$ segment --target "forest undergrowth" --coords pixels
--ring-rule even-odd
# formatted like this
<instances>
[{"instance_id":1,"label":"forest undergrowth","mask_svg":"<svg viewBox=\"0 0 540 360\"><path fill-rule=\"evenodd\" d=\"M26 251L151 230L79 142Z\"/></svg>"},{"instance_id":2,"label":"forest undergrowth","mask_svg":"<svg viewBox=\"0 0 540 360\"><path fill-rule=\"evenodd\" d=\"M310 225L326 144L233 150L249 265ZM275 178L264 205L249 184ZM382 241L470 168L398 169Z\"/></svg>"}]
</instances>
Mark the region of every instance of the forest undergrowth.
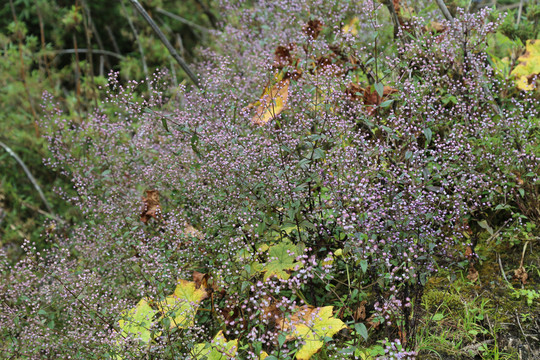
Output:
<instances>
[{"instance_id":1,"label":"forest undergrowth","mask_svg":"<svg viewBox=\"0 0 540 360\"><path fill-rule=\"evenodd\" d=\"M222 19L216 30L208 30L211 43L190 66L197 79L180 83L166 65L143 80L125 79L119 71L111 71L85 116L73 116L53 92L44 93L38 130L47 142L46 166L67 179L73 187L56 190L79 216L68 225L52 218L40 237L27 239L21 245L24 255L14 261L4 245L0 250L0 356L15 359L426 359L533 359L540 355L540 254L540 141L538 76L540 72L539 5L529 4L510 14L486 7L445 6L444 1L291 1L271 2L222 1L215 5Z\"/></svg>"}]
</instances>

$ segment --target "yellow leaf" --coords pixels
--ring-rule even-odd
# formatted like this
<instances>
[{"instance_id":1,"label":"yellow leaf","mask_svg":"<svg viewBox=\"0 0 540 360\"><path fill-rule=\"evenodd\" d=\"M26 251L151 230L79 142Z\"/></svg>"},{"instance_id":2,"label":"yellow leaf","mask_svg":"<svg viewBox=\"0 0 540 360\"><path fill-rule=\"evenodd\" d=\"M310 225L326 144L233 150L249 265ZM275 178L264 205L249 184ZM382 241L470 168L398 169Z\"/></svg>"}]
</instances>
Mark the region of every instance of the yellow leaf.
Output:
<instances>
[{"instance_id":1,"label":"yellow leaf","mask_svg":"<svg viewBox=\"0 0 540 360\"><path fill-rule=\"evenodd\" d=\"M147 301L143 298L138 303L135 308L123 313L123 319L119 320L119 326L122 330L123 337L129 334L133 334L136 335L138 339L146 343L150 341L152 335L150 329L154 323L153 318L157 311L151 308Z\"/></svg>"},{"instance_id":2,"label":"yellow leaf","mask_svg":"<svg viewBox=\"0 0 540 360\"><path fill-rule=\"evenodd\" d=\"M347 24L343 26L342 31L345 33L351 33L351 34L356 36L358 34L359 22L359 18L357 17L353 17Z\"/></svg>"},{"instance_id":3,"label":"yellow leaf","mask_svg":"<svg viewBox=\"0 0 540 360\"><path fill-rule=\"evenodd\" d=\"M264 125L279 115L284 109L287 103L288 95L288 91L290 83L289 79L279 80L273 87L268 87L264 90L263 95L259 101L259 106L257 107L255 116L251 120L253 124L260 125Z\"/></svg>"},{"instance_id":4,"label":"yellow leaf","mask_svg":"<svg viewBox=\"0 0 540 360\"><path fill-rule=\"evenodd\" d=\"M210 344L205 343L195 344L194 351L195 355L194 359L218 360L235 359L238 348L238 339L227 341L223 335L223 331L219 331L214 338Z\"/></svg>"},{"instance_id":5,"label":"yellow leaf","mask_svg":"<svg viewBox=\"0 0 540 360\"><path fill-rule=\"evenodd\" d=\"M519 63L510 74L516 77L516 85L519 89L527 91L532 90L536 87L534 85L531 81L534 77L540 75L540 40L527 40L526 45L526 53L518 58Z\"/></svg>"},{"instance_id":6,"label":"yellow leaf","mask_svg":"<svg viewBox=\"0 0 540 360\"><path fill-rule=\"evenodd\" d=\"M296 360L307 360L321 349L324 344L324 338L332 336L347 326L339 319L332 317L333 309L333 305L320 308L306 307L302 308L300 318L297 316L293 316L289 319L282 322L279 326L285 331L290 331L292 328L292 333L286 338L289 340L295 338L301 338L304 343L296 354Z\"/></svg>"},{"instance_id":7,"label":"yellow leaf","mask_svg":"<svg viewBox=\"0 0 540 360\"><path fill-rule=\"evenodd\" d=\"M201 288L197 289L194 282L179 279L174 293L166 298L164 301L160 302L158 306L164 317L171 317L171 328L177 327L182 328L187 328L193 325L195 315L201 301L207 297L207 292Z\"/></svg>"}]
</instances>

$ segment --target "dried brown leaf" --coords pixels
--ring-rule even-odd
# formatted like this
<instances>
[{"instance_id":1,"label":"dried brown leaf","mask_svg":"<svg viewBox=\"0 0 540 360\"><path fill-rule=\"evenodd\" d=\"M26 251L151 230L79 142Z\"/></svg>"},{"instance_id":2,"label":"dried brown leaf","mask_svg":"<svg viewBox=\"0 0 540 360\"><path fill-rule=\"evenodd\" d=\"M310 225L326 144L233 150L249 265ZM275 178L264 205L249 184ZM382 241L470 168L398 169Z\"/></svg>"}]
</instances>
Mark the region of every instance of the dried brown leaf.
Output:
<instances>
[{"instance_id":1,"label":"dried brown leaf","mask_svg":"<svg viewBox=\"0 0 540 360\"><path fill-rule=\"evenodd\" d=\"M526 284L526 283L528 279L528 274L522 265L518 269L514 270L513 280L519 280L522 284Z\"/></svg>"},{"instance_id":2,"label":"dried brown leaf","mask_svg":"<svg viewBox=\"0 0 540 360\"><path fill-rule=\"evenodd\" d=\"M479 277L479 273L478 272L474 267L472 263L469 265L469 269L467 277L471 282L475 282L477 281Z\"/></svg>"},{"instance_id":3,"label":"dried brown leaf","mask_svg":"<svg viewBox=\"0 0 540 360\"><path fill-rule=\"evenodd\" d=\"M157 219L161 216L161 207L159 199L159 194L158 190L146 190L146 197L142 197L143 205L142 210L140 218L145 225L151 217Z\"/></svg>"},{"instance_id":4,"label":"dried brown leaf","mask_svg":"<svg viewBox=\"0 0 540 360\"><path fill-rule=\"evenodd\" d=\"M365 306L367 303L367 301L362 301L359 306L355 311L353 314L353 317L355 321L362 321L366 319L366 311Z\"/></svg>"},{"instance_id":5,"label":"dried brown leaf","mask_svg":"<svg viewBox=\"0 0 540 360\"><path fill-rule=\"evenodd\" d=\"M278 46L275 51L274 56L274 68L281 69L287 66L293 66L296 61L291 53L296 49L296 45L294 43L290 43L286 46Z\"/></svg>"},{"instance_id":6,"label":"dried brown leaf","mask_svg":"<svg viewBox=\"0 0 540 360\"><path fill-rule=\"evenodd\" d=\"M319 20L310 20L303 28L304 33L313 39L317 39L324 26L322 22Z\"/></svg>"}]
</instances>

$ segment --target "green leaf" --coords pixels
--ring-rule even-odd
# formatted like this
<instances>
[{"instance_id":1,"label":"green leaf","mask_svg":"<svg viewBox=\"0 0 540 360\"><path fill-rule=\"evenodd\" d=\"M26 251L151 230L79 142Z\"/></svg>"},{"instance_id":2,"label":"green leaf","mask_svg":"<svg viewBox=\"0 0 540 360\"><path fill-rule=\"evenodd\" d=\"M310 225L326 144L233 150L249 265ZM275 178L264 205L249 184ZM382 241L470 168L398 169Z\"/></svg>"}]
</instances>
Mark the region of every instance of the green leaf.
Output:
<instances>
[{"instance_id":1,"label":"green leaf","mask_svg":"<svg viewBox=\"0 0 540 360\"><path fill-rule=\"evenodd\" d=\"M489 235L493 235L494 231L493 230L488 224L486 220L483 220L479 222L478 221L478 225L486 230L491 234Z\"/></svg>"},{"instance_id":2,"label":"green leaf","mask_svg":"<svg viewBox=\"0 0 540 360\"><path fill-rule=\"evenodd\" d=\"M302 268L304 264L295 261L298 254L298 248L288 240L284 240L278 244L270 247L269 252L270 261L264 266L263 270L265 271L264 280L265 281L274 276L281 279L288 279L290 276L289 272L293 270Z\"/></svg>"},{"instance_id":3,"label":"green leaf","mask_svg":"<svg viewBox=\"0 0 540 360\"><path fill-rule=\"evenodd\" d=\"M362 270L363 273L366 273L367 271L367 269L368 265L367 260L360 260L360 266Z\"/></svg>"},{"instance_id":4,"label":"green leaf","mask_svg":"<svg viewBox=\"0 0 540 360\"><path fill-rule=\"evenodd\" d=\"M436 313L432 318L433 321L439 321L445 318L444 314L440 313Z\"/></svg>"},{"instance_id":5,"label":"green leaf","mask_svg":"<svg viewBox=\"0 0 540 360\"><path fill-rule=\"evenodd\" d=\"M384 85L381 83L375 83L374 86L375 90L381 98L383 97L384 93Z\"/></svg>"},{"instance_id":6,"label":"green leaf","mask_svg":"<svg viewBox=\"0 0 540 360\"><path fill-rule=\"evenodd\" d=\"M432 132L430 128L424 128L423 132L425 136L426 140L426 144L429 144L431 142L432 136Z\"/></svg>"},{"instance_id":7,"label":"green leaf","mask_svg":"<svg viewBox=\"0 0 540 360\"><path fill-rule=\"evenodd\" d=\"M282 333L281 332L278 336L278 343L280 347L282 347L286 340L286 336Z\"/></svg>"},{"instance_id":8,"label":"green leaf","mask_svg":"<svg viewBox=\"0 0 540 360\"><path fill-rule=\"evenodd\" d=\"M162 125L164 129L168 132L169 132L169 130L166 118L165 117L161 117Z\"/></svg>"},{"instance_id":9,"label":"green leaf","mask_svg":"<svg viewBox=\"0 0 540 360\"><path fill-rule=\"evenodd\" d=\"M385 108L389 107L394 101L392 98L391 100L387 100L381 103L380 106L380 107Z\"/></svg>"},{"instance_id":10,"label":"green leaf","mask_svg":"<svg viewBox=\"0 0 540 360\"><path fill-rule=\"evenodd\" d=\"M366 340L368 339L368 332L366 326L362 323L356 323L354 326L357 333L360 335Z\"/></svg>"}]
</instances>

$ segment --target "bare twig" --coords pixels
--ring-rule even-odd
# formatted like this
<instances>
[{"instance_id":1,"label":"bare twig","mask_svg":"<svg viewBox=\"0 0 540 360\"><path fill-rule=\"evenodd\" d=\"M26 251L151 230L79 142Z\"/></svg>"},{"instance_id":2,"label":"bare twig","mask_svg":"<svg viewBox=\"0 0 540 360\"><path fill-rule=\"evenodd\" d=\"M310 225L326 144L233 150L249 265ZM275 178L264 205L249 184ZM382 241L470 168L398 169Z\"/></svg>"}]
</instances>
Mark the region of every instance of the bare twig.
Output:
<instances>
[{"instance_id":1,"label":"bare twig","mask_svg":"<svg viewBox=\"0 0 540 360\"><path fill-rule=\"evenodd\" d=\"M401 27L398 16L395 10L394 4L392 0L385 0L385 4L389 11L391 15L394 25L394 35L399 34L401 34Z\"/></svg>"},{"instance_id":2,"label":"bare twig","mask_svg":"<svg viewBox=\"0 0 540 360\"><path fill-rule=\"evenodd\" d=\"M530 348L530 345L528 341L527 336L524 331L520 321L519 319L519 315L517 311L518 310L515 310L515 314L517 322L521 331L523 335L525 340L529 346Z\"/></svg>"},{"instance_id":3,"label":"bare twig","mask_svg":"<svg viewBox=\"0 0 540 360\"><path fill-rule=\"evenodd\" d=\"M217 28L217 20L213 13L212 13L208 7L203 1L199 0L195 0L197 4L199 4L208 18L210 22L214 28Z\"/></svg>"},{"instance_id":4,"label":"bare twig","mask_svg":"<svg viewBox=\"0 0 540 360\"><path fill-rule=\"evenodd\" d=\"M38 0L35 0L35 4L40 30L41 49L43 54L43 60L42 60L45 67L46 74L48 75L47 77L51 86L51 88L54 87L50 70L48 59L46 53L45 54L46 49L45 34L43 18L41 12L41 11Z\"/></svg>"},{"instance_id":5,"label":"bare twig","mask_svg":"<svg viewBox=\"0 0 540 360\"><path fill-rule=\"evenodd\" d=\"M93 48L92 53L96 54L112 56L122 60L122 59L126 58L124 56L111 51L94 49ZM89 53L89 51L90 50L82 48L84 49L66 49L55 51L55 53L59 55L64 54L72 54L76 52L81 53Z\"/></svg>"},{"instance_id":6,"label":"bare twig","mask_svg":"<svg viewBox=\"0 0 540 360\"><path fill-rule=\"evenodd\" d=\"M177 15L167 11L158 7L156 10L157 12L172 18L180 22L190 26L203 32L208 33L209 29L194 23Z\"/></svg>"},{"instance_id":7,"label":"bare twig","mask_svg":"<svg viewBox=\"0 0 540 360\"><path fill-rule=\"evenodd\" d=\"M471 351L476 354L479 352L480 347L494 342L496 340L492 339L490 339L477 343L469 345L461 349L462 351L467 352Z\"/></svg>"},{"instance_id":8,"label":"bare twig","mask_svg":"<svg viewBox=\"0 0 540 360\"><path fill-rule=\"evenodd\" d=\"M530 241L526 241L524 246L523 248L522 255L520 263L520 268L523 268L524 258L527 246L529 242Z\"/></svg>"},{"instance_id":9,"label":"bare twig","mask_svg":"<svg viewBox=\"0 0 540 360\"><path fill-rule=\"evenodd\" d=\"M498 255L500 254L497 254L498 262L500 267L501 273L505 281L509 284L509 282L507 278L504 270L503 267L500 256Z\"/></svg>"},{"instance_id":10,"label":"bare twig","mask_svg":"<svg viewBox=\"0 0 540 360\"><path fill-rule=\"evenodd\" d=\"M20 157L9 147L4 143L0 140L0 146L4 148L8 154L14 158L20 165L38 193L41 199L45 205L49 213L54 214L54 212L50 204L45 197L45 196L41 189L36 180L31 173Z\"/></svg>"},{"instance_id":11,"label":"bare twig","mask_svg":"<svg viewBox=\"0 0 540 360\"><path fill-rule=\"evenodd\" d=\"M18 46L19 50L20 66L20 73L21 81L25 89L31 112L34 119L34 127L36 136L39 137L39 129L37 125L38 117L37 113L35 109L34 102L29 89L28 84L26 80L26 72L23 54L23 35L21 32L17 32ZM13 2L13 0L10 0L10 4L13 20L18 29L18 20Z\"/></svg>"},{"instance_id":12,"label":"bare twig","mask_svg":"<svg viewBox=\"0 0 540 360\"><path fill-rule=\"evenodd\" d=\"M139 38L138 33L122 1L120 1L122 8L126 18L138 44L139 51L141 55L141 59L143 67L143 71L145 75L146 78L148 78L148 69L145 57L144 48L143 50L142 44Z\"/></svg>"},{"instance_id":13,"label":"bare twig","mask_svg":"<svg viewBox=\"0 0 540 360\"><path fill-rule=\"evenodd\" d=\"M121 53L120 49L116 40L116 38L113 33L109 25L106 25L105 28L113 45L114 51L119 54Z\"/></svg>"},{"instance_id":14,"label":"bare twig","mask_svg":"<svg viewBox=\"0 0 540 360\"><path fill-rule=\"evenodd\" d=\"M182 57L178 54L174 48L154 21L140 4L137 0L129 0L132 4L148 23L152 28L158 37L178 63L197 87L199 87L199 80L189 67Z\"/></svg>"},{"instance_id":15,"label":"bare twig","mask_svg":"<svg viewBox=\"0 0 540 360\"><path fill-rule=\"evenodd\" d=\"M519 4L519 10L518 10L516 26L517 26L521 23L520 22L522 14L524 0L521 0Z\"/></svg>"},{"instance_id":16,"label":"bare twig","mask_svg":"<svg viewBox=\"0 0 540 360\"><path fill-rule=\"evenodd\" d=\"M504 224L497 229L486 241L487 245L488 244L498 236L498 235L502 230L511 220L512 219L507 219Z\"/></svg>"},{"instance_id":17,"label":"bare twig","mask_svg":"<svg viewBox=\"0 0 540 360\"><path fill-rule=\"evenodd\" d=\"M445 18L449 21L453 21L453 18L451 14L445 4L443 0L436 0L436 2L443 14Z\"/></svg>"}]
</instances>

